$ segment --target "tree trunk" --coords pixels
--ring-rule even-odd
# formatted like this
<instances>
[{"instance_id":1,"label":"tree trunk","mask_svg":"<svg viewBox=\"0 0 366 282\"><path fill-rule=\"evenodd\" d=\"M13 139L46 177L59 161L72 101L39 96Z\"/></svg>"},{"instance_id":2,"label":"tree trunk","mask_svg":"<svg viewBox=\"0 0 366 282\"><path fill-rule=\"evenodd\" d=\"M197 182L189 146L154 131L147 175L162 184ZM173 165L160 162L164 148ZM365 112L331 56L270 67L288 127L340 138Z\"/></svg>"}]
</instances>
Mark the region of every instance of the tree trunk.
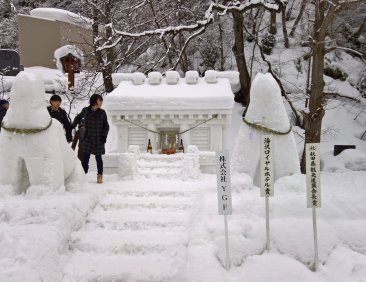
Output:
<instances>
[{"instance_id":1,"label":"tree trunk","mask_svg":"<svg viewBox=\"0 0 366 282\"><path fill-rule=\"evenodd\" d=\"M289 42L287 30L286 23L286 7L285 5L281 5L282 26L283 33L284 39L284 44L285 48L289 48Z\"/></svg>"},{"instance_id":2,"label":"tree trunk","mask_svg":"<svg viewBox=\"0 0 366 282\"><path fill-rule=\"evenodd\" d=\"M293 37L296 29L302 17L305 10L305 8L307 4L308 0L303 0L301 6L299 14L296 19L294 24L289 35L291 37Z\"/></svg>"},{"instance_id":3,"label":"tree trunk","mask_svg":"<svg viewBox=\"0 0 366 282\"><path fill-rule=\"evenodd\" d=\"M271 21L270 22L270 26L269 33L273 34L274 36L277 32L276 21L276 12L274 11L271 12L271 18L270 16Z\"/></svg>"},{"instance_id":4,"label":"tree trunk","mask_svg":"<svg viewBox=\"0 0 366 282\"><path fill-rule=\"evenodd\" d=\"M220 48L219 52L220 56L220 64L219 69L220 71L224 71L225 65L224 46L223 39L223 31L221 21L218 22L219 36L219 40Z\"/></svg>"},{"instance_id":5,"label":"tree trunk","mask_svg":"<svg viewBox=\"0 0 366 282\"><path fill-rule=\"evenodd\" d=\"M235 56L237 66L239 73L239 77L241 88L240 92L235 96L235 101L241 103L245 106L249 105L250 97L250 91L251 81L246 63L244 51L244 41L243 14L234 10L232 13L233 18L234 40L234 45L232 49Z\"/></svg>"},{"instance_id":6,"label":"tree trunk","mask_svg":"<svg viewBox=\"0 0 366 282\"><path fill-rule=\"evenodd\" d=\"M324 105L324 96L323 92L325 83L323 77L324 69L325 43L325 30L321 27L324 20L324 1L319 4L319 0L316 0L316 11L318 11L315 16L314 30L313 37L313 45L312 43L313 54L311 80L310 96L309 103L309 112L307 113L303 112L305 135L305 144L310 143L320 143L321 137L322 120L325 114ZM302 173L306 173L305 152L305 145L304 148L301 164L301 169Z\"/></svg>"},{"instance_id":7,"label":"tree trunk","mask_svg":"<svg viewBox=\"0 0 366 282\"><path fill-rule=\"evenodd\" d=\"M107 60L104 64L103 73L103 78L104 82L105 90L108 93L112 92L114 89L112 78L112 75L114 64L115 59L114 52L113 48L110 48L106 49L106 56ZM112 45L112 43L111 39L113 35L112 31L111 14L111 5L110 0L109 2L105 4L105 13L106 17L104 21L105 25L106 36L108 45Z\"/></svg>"},{"instance_id":8,"label":"tree trunk","mask_svg":"<svg viewBox=\"0 0 366 282\"><path fill-rule=\"evenodd\" d=\"M361 25L357 31L352 35L355 39L359 39L357 38L366 31L366 17L365 17Z\"/></svg>"}]
</instances>

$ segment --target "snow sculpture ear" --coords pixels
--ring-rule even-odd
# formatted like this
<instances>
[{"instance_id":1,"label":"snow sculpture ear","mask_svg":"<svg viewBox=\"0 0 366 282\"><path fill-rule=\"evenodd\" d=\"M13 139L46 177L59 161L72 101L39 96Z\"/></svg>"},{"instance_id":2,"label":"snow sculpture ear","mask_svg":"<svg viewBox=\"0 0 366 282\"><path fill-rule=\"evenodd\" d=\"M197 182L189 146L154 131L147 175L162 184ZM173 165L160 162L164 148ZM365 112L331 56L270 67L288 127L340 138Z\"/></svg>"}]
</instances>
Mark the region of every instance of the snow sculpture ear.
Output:
<instances>
[{"instance_id":1,"label":"snow sculpture ear","mask_svg":"<svg viewBox=\"0 0 366 282\"><path fill-rule=\"evenodd\" d=\"M176 71L168 71L166 74L166 83L169 85L174 85L178 84L180 77L179 73Z\"/></svg>"},{"instance_id":2,"label":"snow sculpture ear","mask_svg":"<svg viewBox=\"0 0 366 282\"><path fill-rule=\"evenodd\" d=\"M189 84L196 84L198 80L199 76L198 72L196 71L187 71L185 75L186 83Z\"/></svg>"},{"instance_id":3,"label":"snow sculpture ear","mask_svg":"<svg viewBox=\"0 0 366 282\"><path fill-rule=\"evenodd\" d=\"M207 83L217 83L217 71L211 70L207 70L205 73L205 79Z\"/></svg>"},{"instance_id":4,"label":"snow sculpture ear","mask_svg":"<svg viewBox=\"0 0 366 282\"><path fill-rule=\"evenodd\" d=\"M132 81L134 85L140 85L144 84L146 77L143 73L139 72L136 72L132 74Z\"/></svg>"},{"instance_id":5,"label":"snow sculpture ear","mask_svg":"<svg viewBox=\"0 0 366 282\"><path fill-rule=\"evenodd\" d=\"M159 72L153 71L148 74L148 81L150 85L159 85L161 83L162 79L162 74Z\"/></svg>"}]
</instances>

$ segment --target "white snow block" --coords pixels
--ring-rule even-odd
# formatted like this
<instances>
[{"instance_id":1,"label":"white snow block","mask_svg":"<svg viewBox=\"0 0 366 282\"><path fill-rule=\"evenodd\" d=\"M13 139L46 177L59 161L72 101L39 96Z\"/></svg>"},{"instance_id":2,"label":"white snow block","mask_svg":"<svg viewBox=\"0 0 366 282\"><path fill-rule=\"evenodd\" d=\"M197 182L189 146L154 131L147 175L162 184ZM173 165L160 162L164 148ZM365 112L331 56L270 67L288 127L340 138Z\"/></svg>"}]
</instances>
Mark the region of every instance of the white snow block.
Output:
<instances>
[{"instance_id":1,"label":"white snow block","mask_svg":"<svg viewBox=\"0 0 366 282\"><path fill-rule=\"evenodd\" d=\"M155 72L150 72L148 75L148 83L151 85L159 85L161 83L162 79L162 74L159 72L157 72L153 71Z\"/></svg>"},{"instance_id":2,"label":"white snow block","mask_svg":"<svg viewBox=\"0 0 366 282\"><path fill-rule=\"evenodd\" d=\"M169 85L174 85L178 84L179 80L180 80L180 76L178 72L176 71L167 71L166 76L166 83Z\"/></svg>"},{"instance_id":3,"label":"white snow block","mask_svg":"<svg viewBox=\"0 0 366 282\"><path fill-rule=\"evenodd\" d=\"M281 132L287 132L291 127L282 99L280 89L277 83L270 73L264 74L258 73L255 78L252 84L250 102L245 119L251 123L259 124L268 128ZM247 173L253 178L254 184L258 186L260 182L259 176L260 174L260 140L262 131L243 122L237 136L232 153L231 162L232 172ZM298 153L294 137L291 130L288 134L282 135L274 135L274 162L275 180L283 176L300 173L300 167Z\"/></svg>"},{"instance_id":4,"label":"white snow block","mask_svg":"<svg viewBox=\"0 0 366 282\"><path fill-rule=\"evenodd\" d=\"M196 71L187 71L185 74L185 79L187 84L197 84L199 76L198 72Z\"/></svg>"},{"instance_id":5,"label":"white snow block","mask_svg":"<svg viewBox=\"0 0 366 282\"><path fill-rule=\"evenodd\" d=\"M71 189L81 186L84 182L85 176L80 163L70 146L66 141L62 125L56 119L51 119L46 108L45 99L46 101L44 86L40 77L30 73L20 72L15 79L13 85L10 95L10 102L11 106L3 121L7 128L27 129L48 128L37 133L33 133L25 134L8 131L3 128L0 135L0 182L7 185L12 185L15 194L27 193L40 194L66 189Z\"/></svg>"},{"instance_id":6,"label":"white snow block","mask_svg":"<svg viewBox=\"0 0 366 282\"><path fill-rule=\"evenodd\" d=\"M118 160L118 176L121 178L127 178L132 179L135 177L136 173L137 162L136 158L136 154L132 153L124 153L119 155Z\"/></svg>"},{"instance_id":7,"label":"white snow block","mask_svg":"<svg viewBox=\"0 0 366 282\"><path fill-rule=\"evenodd\" d=\"M200 173L200 168L199 155L196 153L188 153L184 154L183 164L182 177L183 180L190 179L196 179L199 177Z\"/></svg>"},{"instance_id":8,"label":"white snow block","mask_svg":"<svg viewBox=\"0 0 366 282\"><path fill-rule=\"evenodd\" d=\"M205 73L205 79L207 83L217 83L217 80L218 76L217 71L213 70L207 70Z\"/></svg>"},{"instance_id":9,"label":"white snow block","mask_svg":"<svg viewBox=\"0 0 366 282\"><path fill-rule=\"evenodd\" d=\"M136 72L132 74L132 81L134 85L140 85L144 84L146 77L143 73L139 72Z\"/></svg>"}]
</instances>

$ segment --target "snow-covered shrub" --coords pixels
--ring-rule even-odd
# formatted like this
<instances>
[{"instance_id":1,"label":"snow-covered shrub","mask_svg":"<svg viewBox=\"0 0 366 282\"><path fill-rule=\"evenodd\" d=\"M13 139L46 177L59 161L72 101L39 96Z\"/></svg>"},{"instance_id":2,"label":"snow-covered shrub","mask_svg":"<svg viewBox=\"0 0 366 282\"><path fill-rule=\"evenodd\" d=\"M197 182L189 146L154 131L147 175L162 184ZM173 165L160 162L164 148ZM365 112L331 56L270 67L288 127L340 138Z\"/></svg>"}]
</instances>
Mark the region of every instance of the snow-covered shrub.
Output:
<instances>
[{"instance_id":1,"label":"snow-covered shrub","mask_svg":"<svg viewBox=\"0 0 366 282\"><path fill-rule=\"evenodd\" d=\"M275 46L276 40L274 35L266 33L262 39L261 41L262 45L263 51L265 54L270 55L272 52L273 47Z\"/></svg>"},{"instance_id":2,"label":"snow-covered shrub","mask_svg":"<svg viewBox=\"0 0 366 282\"><path fill-rule=\"evenodd\" d=\"M347 79L348 75L347 73L338 66L332 65L333 64L328 64L326 63L324 70L324 74L328 76L333 78L334 79L338 79L342 81L344 81Z\"/></svg>"}]
</instances>

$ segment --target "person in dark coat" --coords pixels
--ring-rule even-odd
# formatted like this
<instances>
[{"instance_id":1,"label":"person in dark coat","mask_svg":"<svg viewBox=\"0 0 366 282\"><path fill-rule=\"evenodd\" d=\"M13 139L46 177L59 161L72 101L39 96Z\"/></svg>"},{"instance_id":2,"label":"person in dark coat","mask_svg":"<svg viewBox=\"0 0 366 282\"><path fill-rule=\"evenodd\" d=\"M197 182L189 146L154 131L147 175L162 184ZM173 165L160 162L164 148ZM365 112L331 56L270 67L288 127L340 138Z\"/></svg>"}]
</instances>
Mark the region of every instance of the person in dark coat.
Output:
<instances>
[{"instance_id":1,"label":"person in dark coat","mask_svg":"<svg viewBox=\"0 0 366 282\"><path fill-rule=\"evenodd\" d=\"M97 183L103 183L103 164L102 157L105 153L105 145L107 137L109 130L109 126L106 113L101 107L103 102L103 97L97 94L93 94L90 98L90 105L82 109L81 113L76 116L72 125L72 128L75 128L78 123L83 119L85 120L85 128L84 147L82 165L86 174L88 172L90 156L91 154L95 155L97 166L98 173L97 178Z\"/></svg>"},{"instance_id":2,"label":"person in dark coat","mask_svg":"<svg viewBox=\"0 0 366 282\"><path fill-rule=\"evenodd\" d=\"M78 129L75 134L72 143L72 149L75 150L77 143L78 145L78 151L77 155L80 161L82 162L83 158L84 145L85 131L85 124L84 119L82 119L79 124Z\"/></svg>"},{"instance_id":3,"label":"person in dark coat","mask_svg":"<svg viewBox=\"0 0 366 282\"><path fill-rule=\"evenodd\" d=\"M0 100L0 126L2 122L2 121L6 114L7 110L9 107L9 102L6 100ZM0 127L0 132L1 130L1 125Z\"/></svg>"},{"instance_id":4,"label":"person in dark coat","mask_svg":"<svg viewBox=\"0 0 366 282\"><path fill-rule=\"evenodd\" d=\"M51 117L59 121L63 126L66 133L66 139L68 143L72 142L72 132L71 123L69 118L65 110L60 107L61 105L62 100L60 96L55 94L51 96L50 101L50 106L46 107Z\"/></svg>"}]
</instances>

